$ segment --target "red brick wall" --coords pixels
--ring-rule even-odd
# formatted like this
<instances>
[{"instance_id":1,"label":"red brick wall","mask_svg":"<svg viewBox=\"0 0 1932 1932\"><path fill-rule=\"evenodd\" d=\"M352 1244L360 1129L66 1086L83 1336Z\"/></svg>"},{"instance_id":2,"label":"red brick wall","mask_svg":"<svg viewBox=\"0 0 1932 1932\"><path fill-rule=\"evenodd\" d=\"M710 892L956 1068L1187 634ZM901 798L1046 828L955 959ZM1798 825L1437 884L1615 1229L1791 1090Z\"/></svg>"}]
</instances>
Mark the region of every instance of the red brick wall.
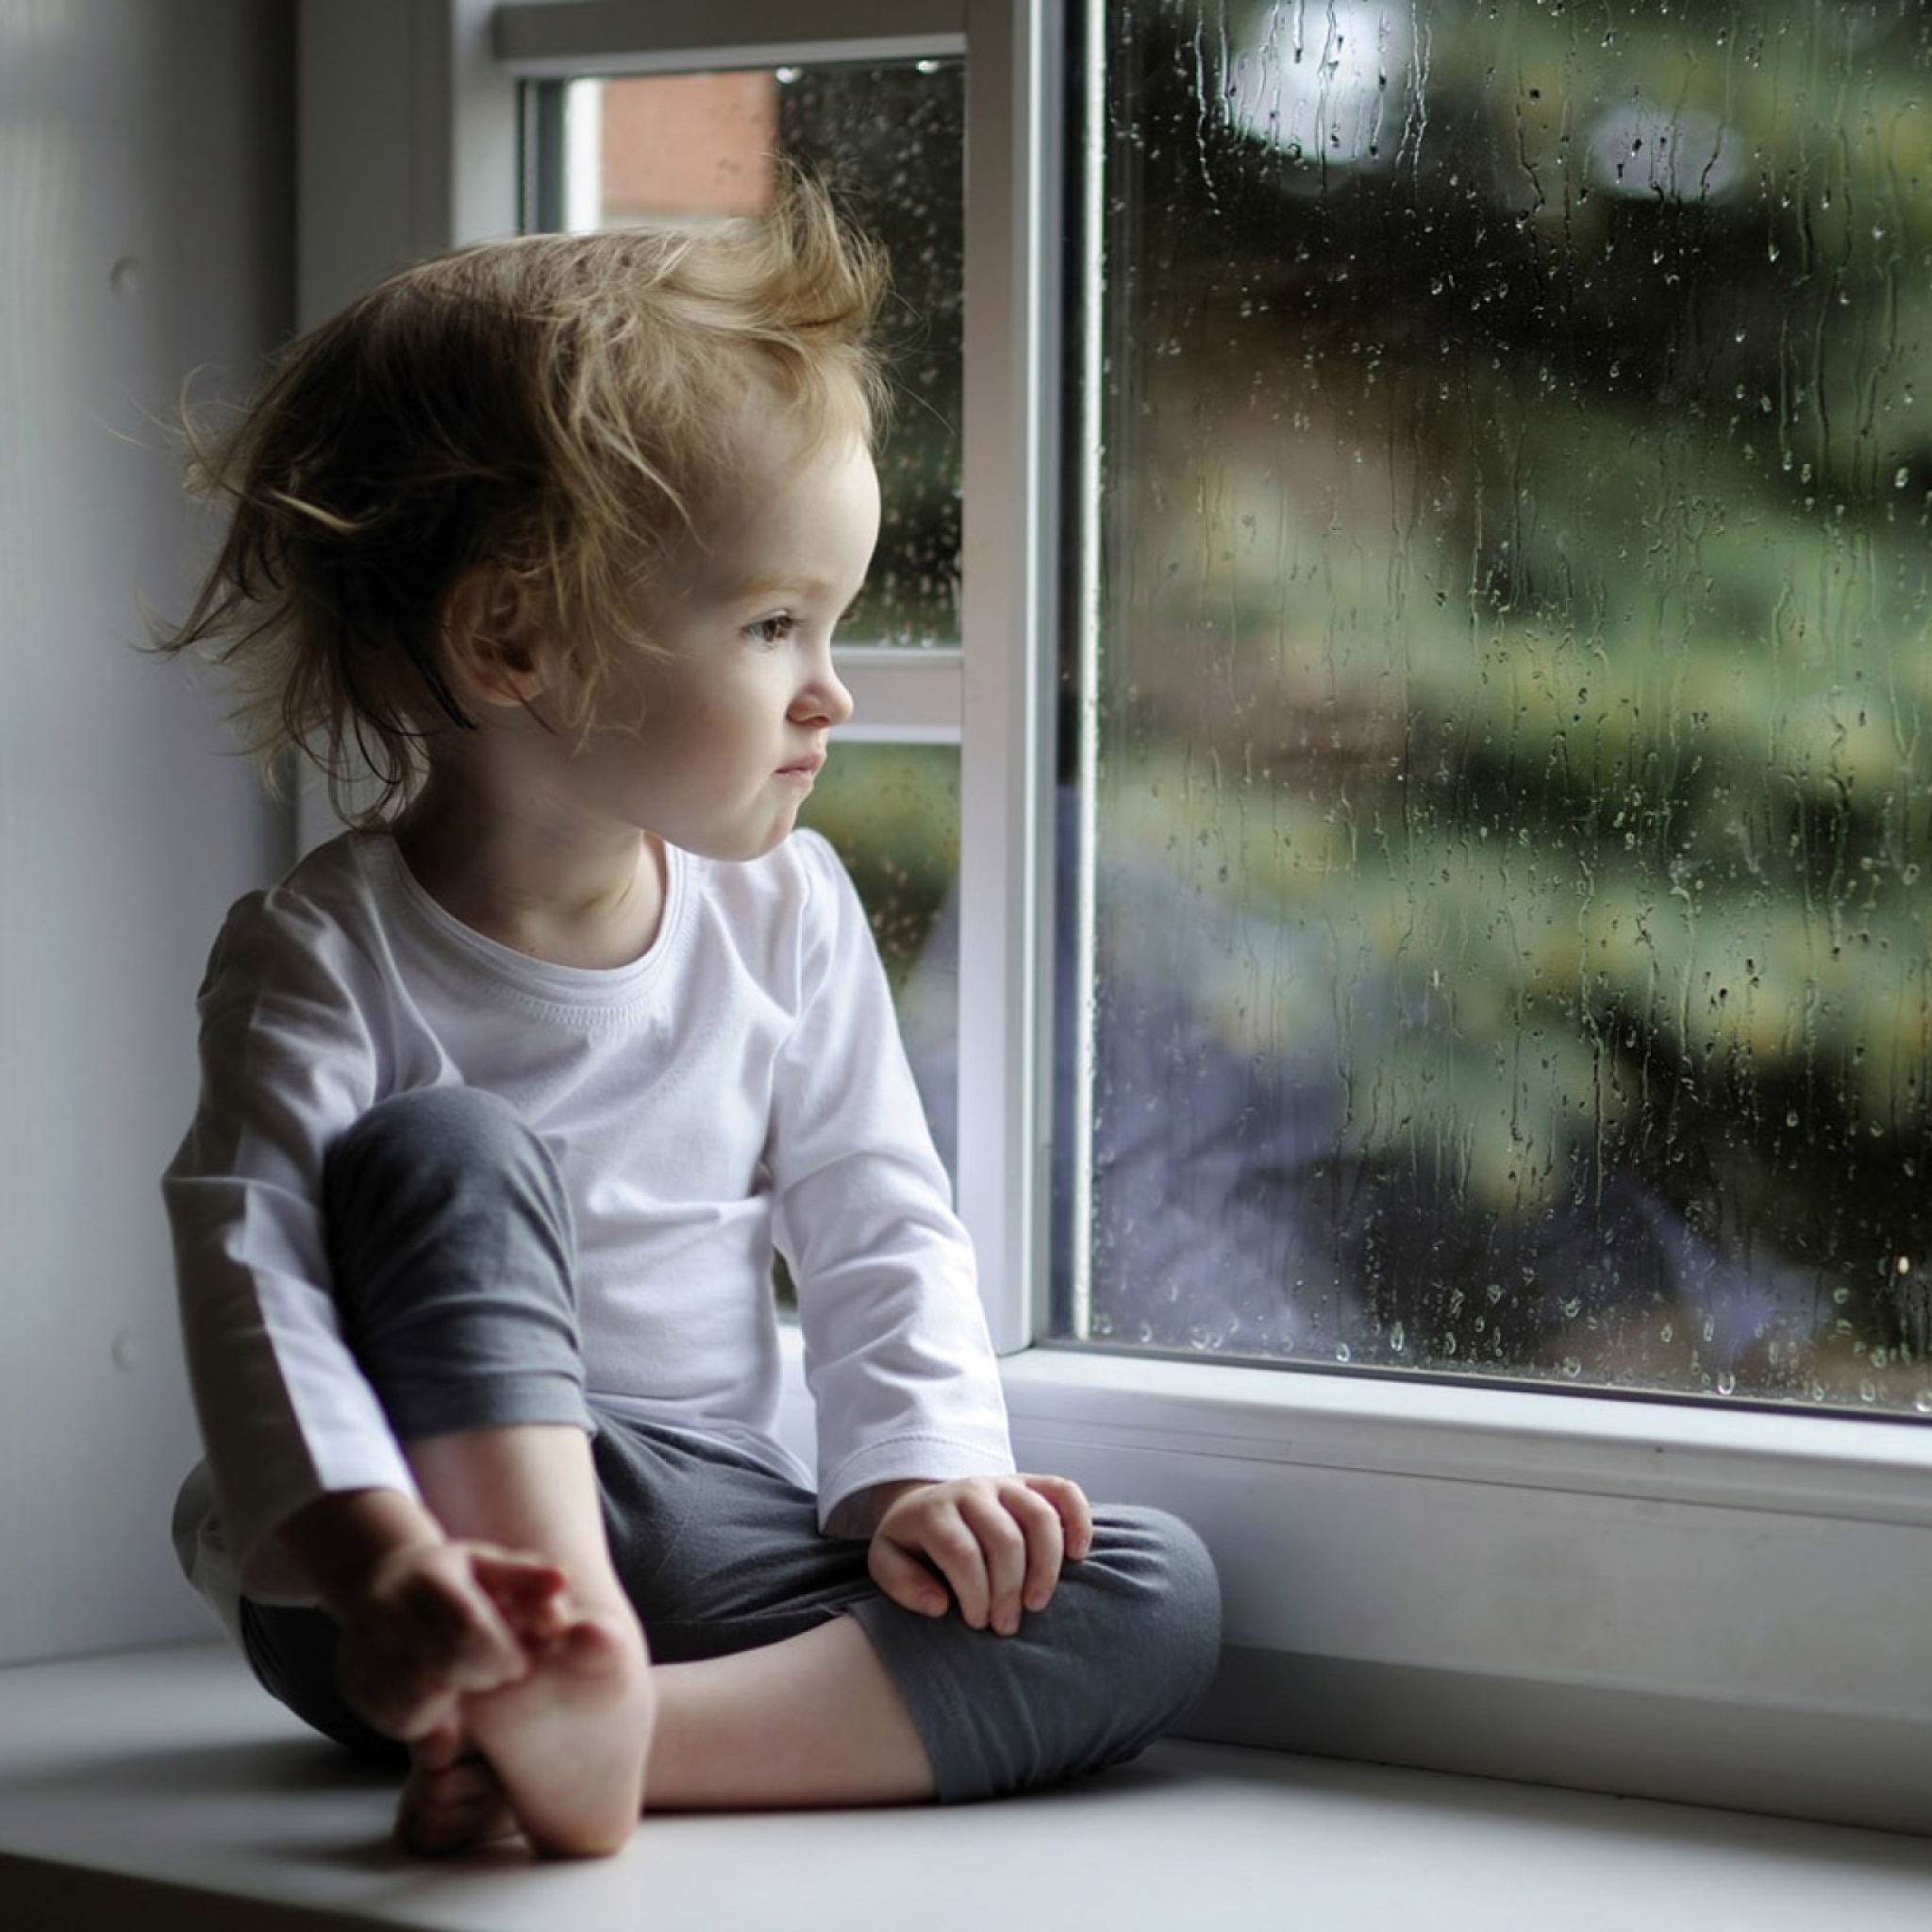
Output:
<instances>
[{"instance_id":1,"label":"red brick wall","mask_svg":"<svg viewBox=\"0 0 1932 1932\"><path fill-rule=\"evenodd\" d=\"M752 213L768 207L772 184L770 155L776 137L776 80L769 71L619 78L604 83L602 131L602 177L605 221Z\"/></svg>"}]
</instances>

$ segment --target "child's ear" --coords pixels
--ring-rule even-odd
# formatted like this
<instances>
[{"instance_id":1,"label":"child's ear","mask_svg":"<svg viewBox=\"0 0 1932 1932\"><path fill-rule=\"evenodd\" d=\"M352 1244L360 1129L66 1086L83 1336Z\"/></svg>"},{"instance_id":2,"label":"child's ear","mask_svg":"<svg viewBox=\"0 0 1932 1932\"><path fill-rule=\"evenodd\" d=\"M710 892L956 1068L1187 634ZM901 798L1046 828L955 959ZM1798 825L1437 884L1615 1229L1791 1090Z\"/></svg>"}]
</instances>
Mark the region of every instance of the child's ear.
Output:
<instances>
[{"instance_id":1,"label":"child's ear","mask_svg":"<svg viewBox=\"0 0 1932 1932\"><path fill-rule=\"evenodd\" d=\"M445 591L440 610L440 637L448 676L460 693L483 705L525 707L543 691L544 677L526 618L526 602L515 583L487 566L475 566L462 573Z\"/></svg>"}]
</instances>

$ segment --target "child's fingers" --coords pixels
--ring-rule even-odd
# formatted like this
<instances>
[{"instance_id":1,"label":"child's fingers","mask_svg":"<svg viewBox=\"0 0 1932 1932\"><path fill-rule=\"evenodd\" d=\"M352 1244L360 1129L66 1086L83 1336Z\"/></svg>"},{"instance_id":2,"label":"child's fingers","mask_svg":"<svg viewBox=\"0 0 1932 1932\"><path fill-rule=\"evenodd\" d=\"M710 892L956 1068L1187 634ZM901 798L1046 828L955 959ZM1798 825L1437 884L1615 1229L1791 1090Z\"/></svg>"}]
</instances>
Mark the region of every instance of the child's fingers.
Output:
<instances>
[{"instance_id":1,"label":"child's fingers","mask_svg":"<svg viewBox=\"0 0 1932 1932\"><path fill-rule=\"evenodd\" d=\"M1044 1610L1058 1583L1066 1553L1064 1527L1060 1514L1048 1497L1038 1492L1024 1480L1002 1485L1002 1499L1024 1537L1024 1565L1019 1602L1027 1612Z\"/></svg>"},{"instance_id":2,"label":"child's fingers","mask_svg":"<svg viewBox=\"0 0 1932 1932\"><path fill-rule=\"evenodd\" d=\"M976 1543L986 1589L985 1625L1003 1636L1017 1632L1032 1574L1035 1540L1051 1541L1052 1574L1058 1575L1058 1524L1052 1511L1019 1485L1002 1481L966 1486L958 1507Z\"/></svg>"},{"instance_id":3,"label":"child's fingers","mask_svg":"<svg viewBox=\"0 0 1932 1932\"><path fill-rule=\"evenodd\" d=\"M493 1594L504 1593L526 1602L555 1595L565 1590L567 1579L564 1571L556 1564L533 1553L484 1544L468 1545L474 1574Z\"/></svg>"},{"instance_id":4,"label":"child's fingers","mask_svg":"<svg viewBox=\"0 0 1932 1932\"><path fill-rule=\"evenodd\" d=\"M888 1598L911 1611L930 1617L943 1616L950 1603L946 1589L936 1580L930 1570L912 1554L888 1539L874 1537L868 1555L872 1576Z\"/></svg>"},{"instance_id":5,"label":"child's fingers","mask_svg":"<svg viewBox=\"0 0 1932 1932\"><path fill-rule=\"evenodd\" d=\"M427 1565L400 1580L356 1620L359 1674L371 1698L391 1713L390 1734L407 1739L419 1738L458 1693L490 1691L525 1676L529 1666L524 1646L478 1582L470 1574L466 1558L457 1557Z\"/></svg>"},{"instance_id":6,"label":"child's fingers","mask_svg":"<svg viewBox=\"0 0 1932 1932\"><path fill-rule=\"evenodd\" d=\"M410 1741L410 1759L413 1767L424 1772L441 1773L449 1771L471 1756L461 1727L452 1716L439 1723Z\"/></svg>"},{"instance_id":7,"label":"child's fingers","mask_svg":"<svg viewBox=\"0 0 1932 1932\"><path fill-rule=\"evenodd\" d=\"M991 1590L981 1541L961 1512L974 1486L968 1484L936 1484L914 1492L888 1512L873 1541L874 1557L891 1550L908 1553L915 1562L922 1558L940 1573L969 1628L985 1628L991 1613Z\"/></svg>"},{"instance_id":8,"label":"child's fingers","mask_svg":"<svg viewBox=\"0 0 1932 1932\"><path fill-rule=\"evenodd\" d=\"M1071 1561L1080 1561L1090 1554L1092 1541L1092 1514L1091 1503L1078 1484L1065 1477L1027 1474L1019 1478L1025 1487L1051 1504L1060 1522L1065 1558Z\"/></svg>"},{"instance_id":9,"label":"child's fingers","mask_svg":"<svg viewBox=\"0 0 1932 1932\"><path fill-rule=\"evenodd\" d=\"M560 1635L570 1623L565 1573L555 1565L528 1554L482 1549L473 1558L475 1576L512 1632L525 1643L544 1641Z\"/></svg>"},{"instance_id":10,"label":"child's fingers","mask_svg":"<svg viewBox=\"0 0 1932 1932\"><path fill-rule=\"evenodd\" d=\"M521 1678L528 1670L523 1645L490 1596L474 1579L462 1577L429 1581L415 1595L415 1662L425 1671L445 1673L452 1688L465 1691L486 1691Z\"/></svg>"},{"instance_id":11,"label":"child's fingers","mask_svg":"<svg viewBox=\"0 0 1932 1932\"><path fill-rule=\"evenodd\" d=\"M369 1650L346 1641L339 1653L338 1682L345 1699L361 1717L384 1735L413 1744L455 1729L458 1694L435 1674L404 1661L393 1650Z\"/></svg>"}]
</instances>

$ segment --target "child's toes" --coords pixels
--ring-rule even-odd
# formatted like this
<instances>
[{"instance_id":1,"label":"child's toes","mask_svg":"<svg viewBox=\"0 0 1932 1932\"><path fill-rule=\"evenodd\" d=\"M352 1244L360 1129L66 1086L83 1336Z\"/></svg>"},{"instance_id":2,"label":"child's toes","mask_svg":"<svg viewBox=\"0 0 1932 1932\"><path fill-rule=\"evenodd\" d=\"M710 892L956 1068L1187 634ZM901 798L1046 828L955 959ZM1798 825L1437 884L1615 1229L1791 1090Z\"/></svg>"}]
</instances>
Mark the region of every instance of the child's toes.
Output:
<instances>
[{"instance_id":1,"label":"child's toes","mask_svg":"<svg viewBox=\"0 0 1932 1932\"><path fill-rule=\"evenodd\" d=\"M423 1855L447 1855L512 1834L516 1827L499 1781L483 1758L471 1757L442 1768L415 1767L399 1800L395 1830L398 1840L407 1850Z\"/></svg>"},{"instance_id":2,"label":"child's toes","mask_svg":"<svg viewBox=\"0 0 1932 1932\"><path fill-rule=\"evenodd\" d=\"M555 1667L563 1684L598 1690L620 1681L632 1666L634 1647L624 1633L606 1621L586 1616L574 1622L545 1647L546 1660Z\"/></svg>"}]
</instances>

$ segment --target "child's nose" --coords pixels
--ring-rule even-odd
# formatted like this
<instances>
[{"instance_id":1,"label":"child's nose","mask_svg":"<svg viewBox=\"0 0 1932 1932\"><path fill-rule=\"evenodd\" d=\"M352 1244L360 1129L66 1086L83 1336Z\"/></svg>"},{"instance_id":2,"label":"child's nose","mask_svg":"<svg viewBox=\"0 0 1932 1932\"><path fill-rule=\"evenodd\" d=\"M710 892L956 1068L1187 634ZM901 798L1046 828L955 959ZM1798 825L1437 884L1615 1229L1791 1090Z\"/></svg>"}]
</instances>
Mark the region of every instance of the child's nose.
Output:
<instances>
[{"instance_id":1,"label":"child's nose","mask_svg":"<svg viewBox=\"0 0 1932 1932\"><path fill-rule=\"evenodd\" d=\"M796 707L798 716L834 727L848 721L854 713L854 702L849 691L840 678L835 668L828 658L801 694Z\"/></svg>"}]
</instances>

